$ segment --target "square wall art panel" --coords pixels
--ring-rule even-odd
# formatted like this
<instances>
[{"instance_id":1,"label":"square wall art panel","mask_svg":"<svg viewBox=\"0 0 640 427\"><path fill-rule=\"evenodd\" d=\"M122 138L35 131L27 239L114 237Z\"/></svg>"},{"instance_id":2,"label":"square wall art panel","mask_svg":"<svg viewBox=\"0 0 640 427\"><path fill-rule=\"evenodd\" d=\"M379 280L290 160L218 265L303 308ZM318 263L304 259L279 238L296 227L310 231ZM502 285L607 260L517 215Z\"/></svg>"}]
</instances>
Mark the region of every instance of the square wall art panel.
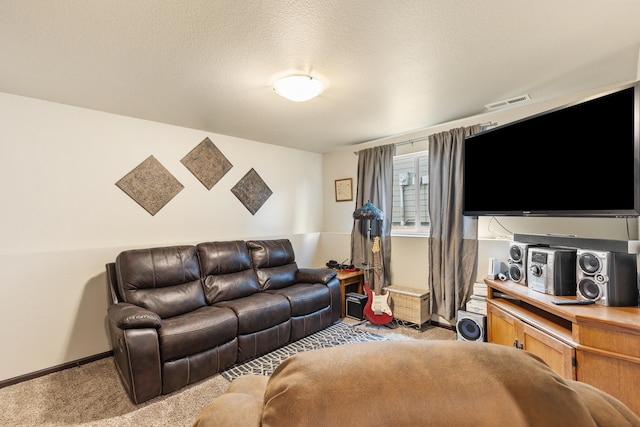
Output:
<instances>
[{"instance_id":1,"label":"square wall art panel","mask_svg":"<svg viewBox=\"0 0 640 427\"><path fill-rule=\"evenodd\" d=\"M252 168L231 190L233 193L248 210L254 215L272 194L272 192L256 171Z\"/></svg>"},{"instance_id":2,"label":"square wall art panel","mask_svg":"<svg viewBox=\"0 0 640 427\"><path fill-rule=\"evenodd\" d=\"M208 137L207 137L181 160L184 165L209 191L233 166L223 154Z\"/></svg>"},{"instance_id":3,"label":"square wall art panel","mask_svg":"<svg viewBox=\"0 0 640 427\"><path fill-rule=\"evenodd\" d=\"M150 156L118 181L116 185L136 202L153 216L182 190L184 187L154 156Z\"/></svg>"}]
</instances>

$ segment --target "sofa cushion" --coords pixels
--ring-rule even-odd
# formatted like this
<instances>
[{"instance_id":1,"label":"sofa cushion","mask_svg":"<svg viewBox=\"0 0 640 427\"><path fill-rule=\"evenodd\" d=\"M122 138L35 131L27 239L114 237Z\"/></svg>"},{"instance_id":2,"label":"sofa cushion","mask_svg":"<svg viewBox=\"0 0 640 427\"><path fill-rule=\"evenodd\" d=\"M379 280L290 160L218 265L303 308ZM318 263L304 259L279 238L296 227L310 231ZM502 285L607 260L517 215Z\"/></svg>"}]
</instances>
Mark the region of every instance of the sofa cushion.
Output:
<instances>
[{"instance_id":1,"label":"sofa cushion","mask_svg":"<svg viewBox=\"0 0 640 427\"><path fill-rule=\"evenodd\" d=\"M246 242L248 248L249 248L254 268L266 268L288 264L294 262L295 256L291 242L287 239L274 239L272 240L254 240Z\"/></svg>"},{"instance_id":2,"label":"sofa cushion","mask_svg":"<svg viewBox=\"0 0 640 427\"><path fill-rule=\"evenodd\" d=\"M258 280L256 273L253 269L250 269L235 273L216 275L209 275L204 278L205 297L209 304L214 304L221 301L228 301L249 296L260 291Z\"/></svg>"},{"instance_id":3,"label":"sofa cushion","mask_svg":"<svg viewBox=\"0 0 640 427\"><path fill-rule=\"evenodd\" d=\"M161 358L164 362L195 354L218 346L232 340L236 337L238 329L237 319L234 312L227 308L204 306L194 311L178 316L162 320L162 327L158 330Z\"/></svg>"},{"instance_id":4,"label":"sofa cushion","mask_svg":"<svg viewBox=\"0 0 640 427\"><path fill-rule=\"evenodd\" d=\"M125 302L131 303L145 308L157 314L163 318L171 317L192 311L206 305L200 277L200 270L195 246L175 246L156 248L129 250L120 253L116 259L116 273L118 277L119 292Z\"/></svg>"},{"instance_id":5,"label":"sofa cushion","mask_svg":"<svg viewBox=\"0 0 640 427\"><path fill-rule=\"evenodd\" d=\"M282 295L286 297L291 307L291 317L308 315L329 306L331 301L329 289L326 285L317 284L299 283L282 289L270 290L266 292L270 293L274 293Z\"/></svg>"},{"instance_id":6,"label":"sofa cushion","mask_svg":"<svg viewBox=\"0 0 640 427\"><path fill-rule=\"evenodd\" d=\"M200 427L238 425L271 427L335 425L354 426L366 425L397 426L573 426L640 426L640 418L614 397L587 384L563 379L538 357L530 353L510 347L478 342L410 340L359 343L298 353L283 361L266 382L255 376L245 376L234 379L226 392L202 410L194 425ZM346 397L355 393L366 397L366 404L359 406ZM262 413L257 413L253 399L264 401Z\"/></svg>"},{"instance_id":7,"label":"sofa cushion","mask_svg":"<svg viewBox=\"0 0 640 427\"><path fill-rule=\"evenodd\" d=\"M292 245L288 239L279 239L275 240L247 241L247 247L249 248L254 268L256 271L261 290L276 289L280 289L295 283L298 270Z\"/></svg>"},{"instance_id":8,"label":"sofa cushion","mask_svg":"<svg viewBox=\"0 0 640 427\"><path fill-rule=\"evenodd\" d=\"M249 251L244 241L228 241L224 242L209 242L197 244L198 255L200 262L200 266L204 280L204 288L206 299L208 304L240 298L259 292L258 278L252 266Z\"/></svg>"},{"instance_id":9,"label":"sofa cushion","mask_svg":"<svg viewBox=\"0 0 640 427\"><path fill-rule=\"evenodd\" d=\"M225 393L216 399L203 410L198 416L193 425L194 427L205 426L248 427L252 426L259 427L261 418L264 392L269 377L256 375L244 375L235 379L228 387Z\"/></svg>"},{"instance_id":10,"label":"sofa cushion","mask_svg":"<svg viewBox=\"0 0 640 427\"><path fill-rule=\"evenodd\" d=\"M588 384L577 381L565 380L570 387L578 393L583 403L589 410L597 426L612 426L619 422L619 425L638 426L640 422L635 414L625 405L619 400L595 387Z\"/></svg>"},{"instance_id":11,"label":"sofa cushion","mask_svg":"<svg viewBox=\"0 0 640 427\"><path fill-rule=\"evenodd\" d=\"M268 290L281 289L292 285L296 283L295 280L298 269L296 262L286 265L267 268L256 269L257 277L262 290Z\"/></svg>"},{"instance_id":12,"label":"sofa cushion","mask_svg":"<svg viewBox=\"0 0 640 427\"><path fill-rule=\"evenodd\" d=\"M421 341L390 341L359 343L299 353L290 357L281 363L271 376L264 397L262 425L279 427L330 425L338 422L342 425L366 425L368 420L375 420L375 425L414 425L418 423L438 421L438 425L464 426L479 425L537 426L595 426L588 409L576 391L537 356L521 350L489 343L454 341ZM369 397L367 406L355 411L353 401L343 397L355 389Z\"/></svg>"},{"instance_id":13,"label":"sofa cushion","mask_svg":"<svg viewBox=\"0 0 640 427\"><path fill-rule=\"evenodd\" d=\"M264 330L289 320L291 313L289 303L285 296L267 293L258 293L250 296L229 301L223 301L215 304L218 307L227 307L232 309L235 313L238 319L238 334L250 334L255 332Z\"/></svg>"}]
</instances>

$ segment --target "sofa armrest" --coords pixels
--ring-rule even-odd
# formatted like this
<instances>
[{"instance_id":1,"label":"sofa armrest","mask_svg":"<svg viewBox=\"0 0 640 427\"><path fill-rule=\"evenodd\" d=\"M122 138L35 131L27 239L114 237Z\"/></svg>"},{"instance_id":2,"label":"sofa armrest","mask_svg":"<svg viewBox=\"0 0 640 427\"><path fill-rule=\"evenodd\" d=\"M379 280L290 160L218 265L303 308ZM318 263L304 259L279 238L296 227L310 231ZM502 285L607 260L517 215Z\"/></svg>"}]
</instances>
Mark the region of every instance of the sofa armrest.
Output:
<instances>
[{"instance_id":1,"label":"sofa armrest","mask_svg":"<svg viewBox=\"0 0 640 427\"><path fill-rule=\"evenodd\" d=\"M331 323L334 323L340 319L341 315L341 306L342 302L340 284L339 280L337 278L337 273L334 269L320 268L300 268L296 274L296 283L320 283L326 285L329 289L331 297Z\"/></svg>"},{"instance_id":2,"label":"sofa armrest","mask_svg":"<svg viewBox=\"0 0 640 427\"><path fill-rule=\"evenodd\" d=\"M296 278L296 282L313 283L320 283L327 284L335 277L337 273L335 270L322 268L301 268L297 271Z\"/></svg>"},{"instance_id":3,"label":"sofa armrest","mask_svg":"<svg viewBox=\"0 0 640 427\"><path fill-rule=\"evenodd\" d=\"M148 310L130 303L119 303L107 307L107 321L114 359L118 372L126 391L133 402L139 404L162 394L162 370L159 343L158 329L161 323L161 318L156 314Z\"/></svg>"},{"instance_id":4,"label":"sofa armrest","mask_svg":"<svg viewBox=\"0 0 640 427\"><path fill-rule=\"evenodd\" d=\"M128 303L120 303L109 306L108 309L107 314L110 320L120 329L154 328L158 330L161 326L161 320L160 316L144 308Z\"/></svg>"}]
</instances>

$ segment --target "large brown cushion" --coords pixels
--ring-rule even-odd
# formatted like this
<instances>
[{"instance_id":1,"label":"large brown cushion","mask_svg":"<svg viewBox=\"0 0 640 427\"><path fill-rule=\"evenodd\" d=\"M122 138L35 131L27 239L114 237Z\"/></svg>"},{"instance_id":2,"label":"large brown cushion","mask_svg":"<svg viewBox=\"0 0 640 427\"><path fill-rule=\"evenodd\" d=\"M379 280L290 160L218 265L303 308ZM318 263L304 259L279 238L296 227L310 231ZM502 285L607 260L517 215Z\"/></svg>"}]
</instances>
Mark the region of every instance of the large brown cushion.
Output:
<instances>
[{"instance_id":1,"label":"large brown cushion","mask_svg":"<svg viewBox=\"0 0 640 427\"><path fill-rule=\"evenodd\" d=\"M237 317L232 310L218 307L205 306L189 313L164 320L158 332L161 358L163 362L177 359L202 352L233 340L236 336L238 331Z\"/></svg>"},{"instance_id":2,"label":"large brown cushion","mask_svg":"<svg viewBox=\"0 0 640 427\"><path fill-rule=\"evenodd\" d=\"M598 426L611 426L618 425L639 426L639 421L636 415L626 406L622 402L611 396L588 384L575 381L567 381L571 388L575 390L580 396L581 400L590 412L594 420Z\"/></svg>"},{"instance_id":3,"label":"large brown cushion","mask_svg":"<svg viewBox=\"0 0 640 427\"><path fill-rule=\"evenodd\" d=\"M421 341L417 340L358 343L300 353L285 359L267 382L264 377L244 376L233 381L224 395L216 399L201 412L194 425L199 427L227 425L232 426L307 426L330 425L355 426L542 426L640 426L640 419L630 409L610 395L587 384L562 379L538 357L528 352L494 344L457 341Z\"/></svg>"},{"instance_id":4,"label":"large brown cushion","mask_svg":"<svg viewBox=\"0 0 640 427\"><path fill-rule=\"evenodd\" d=\"M291 242L287 239L276 239L274 240L250 241L246 242L251 255L253 265L258 277L260 288L266 290L280 289L295 284L298 267L295 261L295 254Z\"/></svg>"},{"instance_id":5,"label":"large brown cushion","mask_svg":"<svg viewBox=\"0 0 640 427\"><path fill-rule=\"evenodd\" d=\"M495 425L514 426L549 426L556 425L581 427L600 425L640 425L640 420L628 412L621 414L602 397L600 392L591 387L587 401L582 399L580 389L574 389L539 358L527 352L509 347L477 342L447 341L385 341L353 344L300 353L285 360L271 376L265 394L261 426L376 425L411 426L418 425L461 426ZM609 408L606 424L597 424L588 407L596 402Z\"/></svg>"},{"instance_id":6,"label":"large brown cushion","mask_svg":"<svg viewBox=\"0 0 640 427\"><path fill-rule=\"evenodd\" d=\"M243 427L260 426L263 402L263 396L269 377L256 375L246 375L237 378L230 384L225 393L220 397L216 399L200 413L194 423L194 427L208 426Z\"/></svg>"},{"instance_id":7,"label":"large brown cushion","mask_svg":"<svg viewBox=\"0 0 640 427\"><path fill-rule=\"evenodd\" d=\"M217 303L215 307L226 307L230 308L234 311L237 318L238 326L238 334L242 335L262 331L285 322L290 319L290 306L288 301L284 296L275 294L265 293L257 293L246 297Z\"/></svg>"},{"instance_id":8,"label":"large brown cushion","mask_svg":"<svg viewBox=\"0 0 640 427\"><path fill-rule=\"evenodd\" d=\"M204 278L204 287L207 303L212 304L222 301L228 301L252 295L260 290L256 273L253 269L249 252L246 243L242 241L224 241L220 242L210 242L197 244L197 248L201 271Z\"/></svg>"},{"instance_id":9,"label":"large brown cushion","mask_svg":"<svg viewBox=\"0 0 640 427\"><path fill-rule=\"evenodd\" d=\"M300 283L285 288L266 292L282 295L287 298L291 307L291 316L294 317L307 315L330 306L331 298L329 289L326 285L320 284L314 284Z\"/></svg>"},{"instance_id":10,"label":"large brown cushion","mask_svg":"<svg viewBox=\"0 0 640 427\"><path fill-rule=\"evenodd\" d=\"M155 248L124 251L119 254L116 260L116 272L118 279L119 292L126 302L134 304L147 309L164 319L186 313L206 305L200 277L200 270L195 246L173 246Z\"/></svg>"}]
</instances>

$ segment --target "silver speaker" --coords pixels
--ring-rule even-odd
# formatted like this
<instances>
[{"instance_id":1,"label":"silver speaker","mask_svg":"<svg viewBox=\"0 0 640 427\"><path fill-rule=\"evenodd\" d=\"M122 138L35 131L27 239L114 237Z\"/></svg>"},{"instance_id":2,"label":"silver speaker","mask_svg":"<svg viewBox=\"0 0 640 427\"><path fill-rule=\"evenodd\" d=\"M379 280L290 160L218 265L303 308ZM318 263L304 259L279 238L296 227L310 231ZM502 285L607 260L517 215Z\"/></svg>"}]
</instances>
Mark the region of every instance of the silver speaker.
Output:
<instances>
[{"instance_id":1,"label":"silver speaker","mask_svg":"<svg viewBox=\"0 0 640 427\"><path fill-rule=\"evenodd\" d=\"M457 333L457 339L460 341L478 341L482 342L486 341L486 316L478 313L475 313L462 310L458 310L457 315L456 329Z\"/></svg>"},{"instance_id":2,"label":"silver speaker","mask_svg":"<svg viewBox=\"0 0 640 427\"><path fill-rule=\"evenodd\" d=\"M585 249L578 249L576 261L576 277L577 283L576 296L580 299L594 300L596 304L607 306L638 306L637 269L636 255L624 253L600 251Z\"/></svg>"},{"instance_id":3,"label":"silver speaker","mask_svg":"<svg viewBox=\"0 0 640 427\"><path fill-rule=\"evenodd\" d=\"M527 284L527 268L528 252L529 248L536 245L514 241L511 241L509 249L508 268L508 275L511 281L525 285Z\"/></svg>"}]
</instances>

